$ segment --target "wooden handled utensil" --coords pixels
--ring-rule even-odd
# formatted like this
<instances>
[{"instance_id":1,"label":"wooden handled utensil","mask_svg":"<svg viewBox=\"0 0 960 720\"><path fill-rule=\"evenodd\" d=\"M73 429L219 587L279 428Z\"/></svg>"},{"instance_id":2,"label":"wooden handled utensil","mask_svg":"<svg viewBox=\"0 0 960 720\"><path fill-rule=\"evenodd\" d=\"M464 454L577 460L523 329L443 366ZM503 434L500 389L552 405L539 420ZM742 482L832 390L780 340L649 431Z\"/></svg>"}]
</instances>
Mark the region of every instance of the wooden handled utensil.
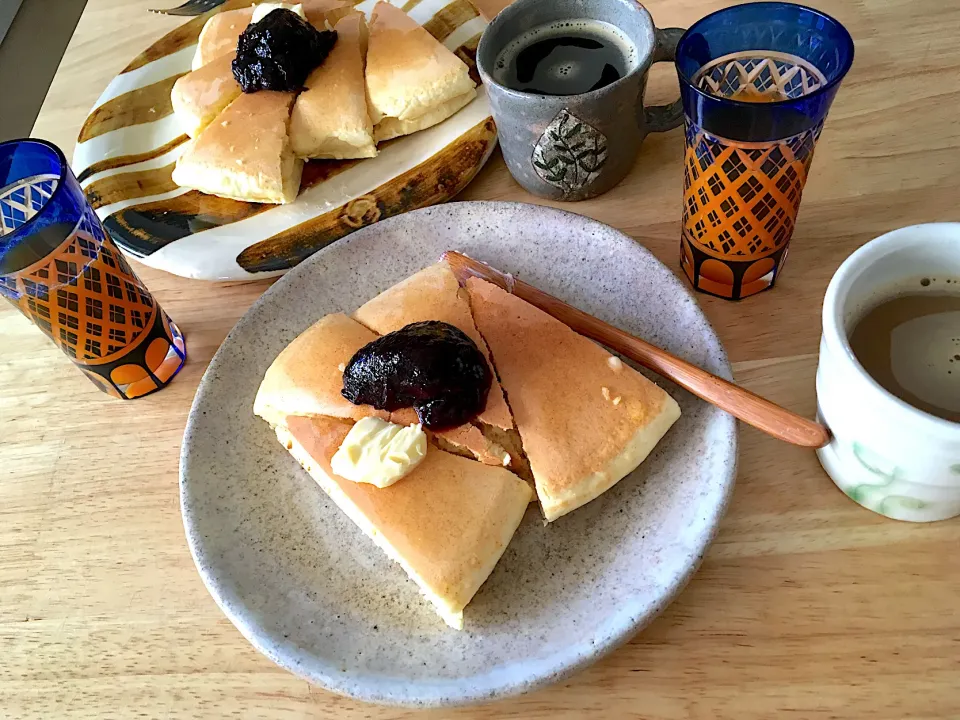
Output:
<instances>
[{"instance_id":1,"label":"wooden handled utensil","mask_svg":"<svg viewBox=\"0 0 960 720\"><path fill-rule=\"evenodd\" d=\"M442 257L463 285L470 276L486 280L519 297L564 323L577 332L614 350L658 374L669 379L704 400L728 412L744 422L776 438L802 447L819 448L830 442L830 432L826 427L794 413L724 379L714 375L655 346L577 309L542 291L509 275L454 251L446 251Z\"/></svg>"}]
</instances>

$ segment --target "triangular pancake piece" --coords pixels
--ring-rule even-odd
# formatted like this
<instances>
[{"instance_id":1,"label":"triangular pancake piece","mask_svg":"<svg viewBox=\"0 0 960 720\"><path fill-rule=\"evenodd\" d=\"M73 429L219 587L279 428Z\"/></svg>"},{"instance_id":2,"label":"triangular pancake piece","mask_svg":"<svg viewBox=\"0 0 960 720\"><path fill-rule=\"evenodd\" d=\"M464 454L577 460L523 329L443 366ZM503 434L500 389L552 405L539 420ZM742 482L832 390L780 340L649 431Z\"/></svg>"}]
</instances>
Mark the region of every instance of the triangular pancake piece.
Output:
<instances>
[{"instance_id":1,"label":"triangular pancake piece","mask_svg":"<svg viewBox=\"0 0 960 720\"><path fill-rule=\"evenodd\" d=\"M192 69L196 70L225 54L236 53L239 37L249 24L254 11L254 6L244 8L224 11L211 17L204 25L199 36L197 48L192 63Z\"/></svg>"},{"instance_id":2,"label":"triangular pancake piece","mask_svg":"<svg viewBox=\"0 0 960 720\"><path fill-rule=\"evenodd\" d=\"M254 412L272 425L278 425L289 415L319 415L357 420L372 414L388 420L388 413L377 411L369 405L356 406L341 395L343 384L342 369L357 350L377 338L375 333L349 317L339 313L325 316L294 339L273 362L265 374L254 403Z\"/></svg>"},{"instance_id":3,"label":"triangular pancake piece","mask_svg":"<svg viewBox=\"0 0 960 720\"><path fill-rule=\"evenodd\" d=\"M236 53L232 52L221 56L200 68L180 77L174 84L171 94L172 107L177 118L187 135L194 138L206 127L234 100L241 94L241 88L234 78L231 65Z\"/></svg>"},{"instance_id":4,"label":"triangular pancake piece","mask_svg":"<svg viewBox=\"0 0 960 720\"><path fill-rule=\"evenodd\" d=\"M334 474L329 463L350 429L349 423L329 418L290 417L276 428L278 438L338 506L414 580L445 621L456 630L463 627L463 610L490 574L520 524L532 493L528 485L507 470L484 465L430 447L423 461L406 476L386 489L346 480Z\"/></svg>"},{"instance_id":5,"label":"triangular pancake piece","mask_svg":"<svg viewBox=\"0 0 960 720\"><path fill-rule=\"evenodd\" d=\"M489 361L490 353L473 320L466 291L462 289L447 263L441 261L430 266L386 290L357 309L352 316L358 321L381 335L398 330L409 324L429 320L441 321L458 328L474 341ZM513 421L495 374L486 407L477 419L481 422L506 430L513 428Z\"/></svg>"},{"instance_id":6,"label":"triangular pancake piece","mask_svg":"<svg viewBox=\"0 0 960 720\"><path fill-rule=\"evenodd\" d=\"M403 11L387 2L378 2L372 12L367 62L366 79L375 136L378 142L432 126L451 116L476 96L476 90L466 65Z\"/></svg>"},{"instance_id":7,"label":"triangular pancake piece","mask_svg":"<svg viewBox=\"0 0 960 720\"><path fill-rule=\"evenodd\" d=\"M305 90L296 98L291 117L290 134L291 144L296 155L305 158L340 159L373 157L377 153L373 137L373 126L368 111L364 80L364 62L366 50L366 25L362 14L355 12L340 20L335 27L338 36L333 48L323 63L310 74L305 82Z\"/></svg>"},{"instance_id":8,"label":"triangular pancake piece","mask_svg":"<svg viewBox=\"0 0 960 720\"><path fill-rule=\"evenodd\" d=\"M295 157L290 146L287 133L290 111L296 94L263 90L253 93L242 93L196 138L186 145L178 161L172 177L176 184L206 193L243 201L270 203L287 203L295 200L299 190L303 162Z\"/></svg>"},{"instance_id":9,"label":"triangular pancake piece","mask_svg":"<svg viewBox=\"0 0 960 720\"><path fill-rule=\"evenodd\" d=\"M667 393L604 349L537 308L485 281L470 278L467 283L475 321L490 349L535 479L537 492L546 520L551 521L593 500L635 469L680 416L679 406Z\"/></svg>"}]
</instances>

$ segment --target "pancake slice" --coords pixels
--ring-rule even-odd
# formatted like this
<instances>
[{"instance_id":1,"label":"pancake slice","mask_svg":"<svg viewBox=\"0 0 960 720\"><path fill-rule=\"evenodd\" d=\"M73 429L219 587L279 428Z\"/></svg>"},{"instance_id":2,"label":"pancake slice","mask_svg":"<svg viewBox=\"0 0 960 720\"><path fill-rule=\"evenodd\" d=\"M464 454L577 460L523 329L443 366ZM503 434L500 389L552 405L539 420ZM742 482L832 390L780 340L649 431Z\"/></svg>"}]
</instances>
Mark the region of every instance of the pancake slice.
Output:
<instances>
[{"instance_id":1,"label":"pancake slice","mask_svg":"<svg viewBox=\"0 0 960 720\"><path fill-rule=\"evenodd\" d=\"M470 278L467 283L475 323L487 342L517 426L535 480L537 493L546 519L550 522L594 499L635 469L680 416L679 406L665 391L594 343L539 309L485 281Z\"/></svg>"},{"instance_id":2,"label":"pancake slice","mask_svg":"<svg viewBox=\"0 0 960 720\"><path fill-rule=\"evenodd\" d=\"M197 48L192 63L192 69L197 70L223 55L236 52L239 37L250 23L254 10L254 6L244 8L224 11L212 16L204 25L199 36Z\"/></svg>"},{"instance_id":3,"label":"pancake slice","mask_svg":"<svg viewBox=\"0 0 960 720\"><path fill-rule=\"evenodd\" d=\"M305 83L306 89L297 98L291 115L290 138L294 153L299 157L326 159L372 158L377 153L373 135L373 126L368 111L364 81L364 62L366 51L366 27L362 13L354 12L336 23L337 40L326 60L309 75Z\"/></svg>"},{"instance_id":4,"label":"pancake slice","mask_svg":"<svg viewBox=\"0 0 960 720\"><path fill-rule=\"evenodd\" d=\"M387 2L378 2L372 12L367 60L366 80L375 137L378 142L417 131L436 124L451 116L476 96L476 90L466 65L403 11Z\"/></svg>"},{"instance_id":5,"label":"pancake slice","mask_svg":"<svg viewBox=\"0 0 960 720\"><path fill-rule=\"evenodd\" d=\"M172 107L177 118L187 135L194 138L206 127L234 100L241 94L241 88L233 76L231 64L235 56L235 51L221 56L200 68L180 77L174 84L171 94Z\"/></svg>"},{"instance_id":6,"label":"pancake slice","mask_svg":"<svg viewBox=\"0 0 960 720\"><path fill-rule=\"evenodd\" d=\"M506 470L483 465L430 447L423 461L401 480L385 489L349 481L334 475L329 462L349 431L350 423L330 418L289 417L276 428L277 437L344 513L413 579L444 621L456 630L463 627L463 611L498 562L521 521L532 493L525 483Z\"/></svg>"},{"instance_id":7,"label":"pancake slice","mask_svg":"<svg viewBox=\"0 0 960 720\"><path fill-rule=\"evenodd\" d=\"M342 369L357 350L377 338L375 333L343 314L326 315L294 339L278 356L267 370L256 397L254 405L254 413L276 427L289 415L319 415L356 420L372 415L388 420L390 415L365 405L355 405L342 396Z\"/></svg>"},{"instance_id":8,"label":"pancake slice","mask_svg":"<svg viewBox=\"0 0 960 720\"><path fill-rule=\"evenodd\" d=\"M242 93L197 137L185 146L172 175L174 183L206 193L243 201L270 203L289 203L296 199L299 189L303 161L294 157L288 138L289 115L296 94L263 90L255 93Z\"/></svg>"}]
</instances>

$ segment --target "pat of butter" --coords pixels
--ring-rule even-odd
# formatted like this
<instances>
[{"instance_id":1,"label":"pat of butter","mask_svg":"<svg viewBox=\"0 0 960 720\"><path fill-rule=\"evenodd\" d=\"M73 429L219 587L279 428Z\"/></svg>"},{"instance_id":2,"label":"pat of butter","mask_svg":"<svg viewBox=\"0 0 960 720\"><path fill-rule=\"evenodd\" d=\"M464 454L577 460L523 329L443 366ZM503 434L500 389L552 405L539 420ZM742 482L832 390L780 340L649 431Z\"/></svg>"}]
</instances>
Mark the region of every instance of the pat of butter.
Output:
<instances>
[{"instance_id":1,"label":"pat of butter","mask_svg":"<svg viewBox=\"0 0 960 720\"><path fill-rule=\"evenodd\" d=\"M374 484L378 489L390 486L412 471L424 458L427 451L427 437L420 425L402 426L373 417L365 417L354 425L331 460L331 467L337 475L353 482Z\"/></svg>"},{"instance_id":2,"label":"pat of butter","mask_svg":"<svg viewBox=\"0 0 960 720\"><path fill-rule=\"evenodd\" d=\"M291 11L305 19L305 14L301 4L275 3L262 3L256 5L251 20L251 24L259 22L271 12L278 9L285 9Z\"/></svg>"}]
</instances>

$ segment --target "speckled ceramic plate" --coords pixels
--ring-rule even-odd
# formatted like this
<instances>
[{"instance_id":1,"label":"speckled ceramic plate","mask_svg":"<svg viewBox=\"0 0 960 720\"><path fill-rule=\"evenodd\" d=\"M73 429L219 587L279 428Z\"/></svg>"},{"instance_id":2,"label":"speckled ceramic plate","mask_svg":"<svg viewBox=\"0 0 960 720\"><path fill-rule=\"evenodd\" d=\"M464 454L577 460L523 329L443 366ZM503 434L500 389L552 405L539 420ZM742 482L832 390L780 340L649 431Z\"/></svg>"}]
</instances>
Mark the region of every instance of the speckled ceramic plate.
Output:
<instances>
[{"instance_id":1,"label":"speckled ceramic plate","mask_svg":"<svg viewBox=\"0 0 960 720\"><path fill-rule=\"evenodd\" d=\"M487 160L496 144L496 129L483 86L475 100L446 121L423 131L381 144L378 157L366 160L312 161L305 165L300 194L294 203L281 206L234 201L178 187L170 176L187 139L171 109L170 92L176 78L189 71L201 28L210 13L191 20L164 36L132 61L107 87L81 128L72 166L106 230L124 251L149 266L187 277L211 280L239 280L280 274L321 248L366 225L403 212L449 200L465 187ZM408 14L468 64L476 82L475 51L486 22L469 0L422 0L407 4ZM251 0L231 0L213 12L251 4ZM369 14L376 0L363 0L356 7Z\"/></svg>"},{"instance_id":2,"label":"speckled ceramic plate","mask_svg":"<svg viewBox=\"0 0 960 720\"><path fill-rule=\"evenodd\" d=\"M682 407L682 417L642 466L598 499L545 527L533 504L495 570L466 609L464 631L450 630L419 595L415 584L358 530L280 445L267 424L252 414L253 399L266 367L295 336L326 313L351 311L389 286L436 260L444 249L457 249L504 269L581 308L729 379L731 371L721 344L686 287L648 251L622 233L590 219L541 206L507 203L454 203L401 215L364 229L314 255L267 291L228 335L201 382L186 429L181 458L181 502L188 540L200 573L221 608L256 647L281 666L327 689L373 702L425 706L479 702L525 691L554 681L590 663L631 637L673 599L692 575L713 536L735 481L737 428L733 418L661 380Z\"/></svg>"}]
</instances>

